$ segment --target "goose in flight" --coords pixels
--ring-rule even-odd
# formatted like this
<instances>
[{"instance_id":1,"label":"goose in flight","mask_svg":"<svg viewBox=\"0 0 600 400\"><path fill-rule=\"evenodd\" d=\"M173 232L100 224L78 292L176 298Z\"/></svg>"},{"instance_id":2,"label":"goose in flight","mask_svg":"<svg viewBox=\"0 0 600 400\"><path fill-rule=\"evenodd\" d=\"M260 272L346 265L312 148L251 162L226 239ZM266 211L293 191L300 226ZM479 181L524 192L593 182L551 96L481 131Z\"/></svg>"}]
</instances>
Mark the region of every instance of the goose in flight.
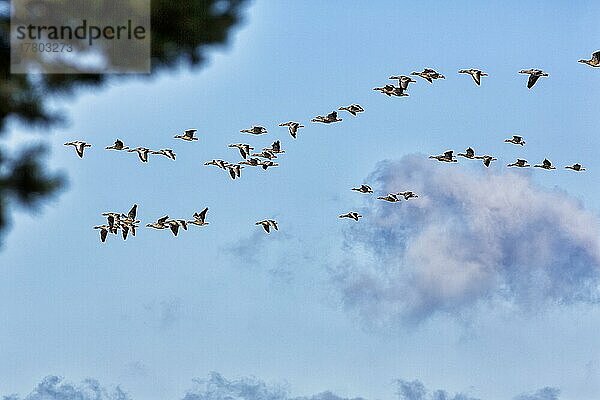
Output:
<instances>
[{"instance_id":1,"label":"goose in flight","mask_svg":"<svg viewBox=\"0 0 600 400\"><path fill-rule=\"evenodd\" d=\"M178 235L180 225L179 221L173 220L168 220L164 222L164 224L165 228L169 227L171 231L175 237Z\"/></svg>"},{"instance_id":2,"label":"goose in flight","mask_svg":"<svg viewBox=\"0 0 600 400\"><path fill-rule=\"evenodd\" d=\"M350 104L352 105L339 107L338 111L339 110L342 111L346 111L353 115L354 116L358 115L357 114L366 111L358 104Z\"/></svg>"},{"instance_id":3,"label":"goose in flight","mask_svg":"<svg viewBox=\"0 0 600 400\"><path fill-rule=\"evenodd\" d=\"M72 141L70 142L64 143L65 146L74 146L75 149L77 154L80 158L83 158L85 148L90 147L92 145L83 141Z\"/></svg>"},{"instance_id":4,"label":"goose in flight","mask_svg":"<svg viewBox=\"0 0 600 400\"><path fill-rule=\"evenodd\" d=\"M508 139L505 139L504 142L511 143L517 145L521 145L522 147L526 143L521 136L513 135L512 138Z\"/></svg>"},{"instance_id":5,"label":"goose in flight","mask_svg":"<svg viewBox=\"0 0 600 400\"><path fill-rule=\"evenodd\" d=\"M399 84L399 87L403 90L407 90L410 83L416 83L417 81L408 76L402 75L398 76L391 76L387 79L394 80L398 80Z\"/></svg>"},{"instance_id":6,"label":"goose in flight","mask_svg":"<svg viewBox=\"0 0 600 400\"><path fill-rule=\"evenodd\" d=\"M535 167L542 168L548 170L556 169L552 164L546 157L541 164L537 164L532 167Z\"/></svg>"},{"instance_id":7,"label":"goose in flight","mask_svg":"<svg viewBox=\"0 0 600 400\"><path fill-rule=\"evenodd\" d=\"M181 135L175 135L174 138L179 139L186 141L197 141L198 139L195 135L197 131L197 129L188 129L183 131L185 132Z\"/></svg>"},{"instance_id":8,"label":"goose in flight","mask_svg":"<svg viewBox=\"0 0 600 400\"><path fill-rule=\"evenodd\" d=\"M134 236L135 238L136 233L136 229L140 226L136 224L140 222L141 221L135 221L131 222L127 221L121 221L121 227L124 241L125 240L126 240L128 233L131 232L132 236Z\"/></svg>"},{"instance_id":9,"label":"goose in flight","mask_svg":"<svg viewBox=\"0 0 600 400\"><path fill-rule=\"evenodd\" d=\"M305 127L305 126L300 124L300 123L292 121L288 121L290 122L280 123L279 126L287 126L289 132L291 136L295 139L297 138L297 133L299 129Z\"/></svg>"},{"instance_id":10,"label":"goose in flight","mask_svg":"<svg viewBox=\"0 0 600 400\"><path fill-rule=\"evenodd\" d=\"M474 159L477 158L475 154L475 150L470 147L466 149L465 153L458 153L457 156L459 156L470 159Z\"/></svg>"},{"instance_id":11,"label":"goose in flight","mask_svg":"<svg viewBox=\"0 0 600 400\"><path fill-rule=\"evenodd\" d=\"M418 198L418 195L415 193L411 191L403 191L405 192L401 192L395 193L395 196L400 196L404 197L405 200L408 200L412 198Z\"/></svg>"},{"instance_id":12,"label":"goose in flight","mask_svg":"<svg viewBox=\"0 0 600 400\"><path fill-rule=\"evenodd\" d=\"M124 240L126 239L127 235L126 231L131 232L132 236L136 236L136 230L139 226L140 221L138 220L131 220L128 218L124 220L122 219L120 222L120 226L123 231Z\"/></svg>"},{"instance_id":13,"label":"goose in flight","mask_svg":"<svg viewBox=\"0 0 600 400\"><path fill-rule=\"evenodd\" d=\"M208 211L208 207L205 207L200 213L196 212L193 215L194 220L191 221L187 221L188 224L194 224L192 225L202 226L210 224L206 221L206 215Z\"/></svg>"},{"instance_id":14,"label":"goose in flight","mask_svg":"<svg viewBox=\"0 0 600 400\"><path fill-rule=\"evenodd\" d=\"M373 193L373 191L371 187L369 185L361 184L361 186L356 188L352 188L351 190L360 192L361 193L366 194Z\"/></svg>"},{"instance_id":15,"label":"goose in flight","mask_svg":"<svg viewBox=\"0 0 600 400\"><path fill-rule=\"evenodd\" d=\"M525 159L517 159L517 161L513 163L506 165L509 167L521 167L521 168L530 166Z\"/></svg>"},{"instance_id":16,"label":"goose in flight","mask_svg":"<svg viewBox=\"0 0 600 400\"><path fill-rule=\"evenodd\" d=\"M433 155L429 156L429 158L439 160L437 161L446 162L457 162L456 158L453 155L453 151L449 150L440 155Z\"/></svg>"},{"instance_id":17,"label":"goose in flight","mask_svg":"<svg viewBox=\"0 0 600 400\"><path fill-rule=\"evenodd\" d=\"M231 148L236 148L239 150L240 154L243 159L246 159L248 155L249 155L251 150L254 150L254 147L253 147L248 144L239 143L235 144L231 144L227 146Z\"/></svg>"},{"instance_id":18,"label":"goose in flight","mask_svg":"<svg viewBox=\"0 0 600 400\"><path fill-rule=\"evenodd\" d=\"M257 158L252 157L238 163L241 164L252 166L258 166L262 165L262 161Z\"/></svg>"},{"instance_id":19,"label":"goose in flight","mask_svg":"<svg viewBox=\"0 0 600 400\"><path fill-rule=\"evenodd\" d=\"M238 164L230 164L225 167L227 168L232 179L236 180L234 179L241 177L241 171L243 168L244 167Z\"/></svg>"},{"instance_id":20,"label":"goose in flight","mask_svg":"<svg viewBox=\"0 0 600 400\"><path fill-rule=\"evenodd\" d=\"M166 221L166 224L171 226L173 225L177 225L185 230L189 229L188 228L188 225L186 220L180 219L174 219L176 220L172 220Z\"/></svg>"},{"instance_id":21,"label":"goose in flight","mask_svg":"<svg viewBox=\"0 0 600 400\"><path fill-rule=\"evenodd\" d=\"M102 213L102 216L106 217L108 226L111 233L116 233L116 232L118 228L119 227L121 214L113 212L104 212L106 213Z\"/></svg>"},{"instance_id":22,"label":"goose in flight","mask_svg":"<svg viewBox=\"0 0 600 400\"><path fill-rule=\"evenodd\" d=\"M110 229L107 225L100 225L98 226L94 226L93 229L100 230L100 236L101 242L105 242Z\"/></svg>"},{"instance_id":23,"label":"goose in flight","mask_svg":"<svg viewBox=\"0 0 600 400\"><path fill-rule=\"evenodd\" d=\"M334 111L324 116L319 115L312 119L311 122L317 123L323 123L327 124L342 121L342 119L338 117L337 111Z\"/></svg>"},{"instance_id":24,"label":"goose in flight","mask_svg":"<svg viewBox=\"0 0 600 400\"><path fill-rule=\"evenodd\" d=\"M151 150L150 153L151 154L161 155L173 160L177 159L176 158L176 155L172 149L160 149L162 150L155 151Z\"/></svg>"},{"instance_id":25,"label":"goose in flight","mask_svg":"<svg viewBox=\"0 0 600 400\"><path fill-rule=\"evenodd\" d=\"M392 203L401 201L400 197L399 199L397 195L398 194L389 193L391 194L389 194L385 196L380 196L376 198L379 200L384 200L382 201L392 202Z\"/></svg>"},{"instance_id":26,"label":"goose in flight","mask_svg":"<svg viewBox=\"0 0 600 400\"><path fill-rule=\"evenodd\" d=\"M582 59L577 61L580 63L583 63L588 65L592 67L600 67L600 51L594 51L596 52L592 53L591 58L588 60Z\"/></svg>"},{"instance_id":27,"label":"goose in flight","mask_svg":"<svg viewBox=\"0 0 600 400\"><path fill-rule=\"evenodd\" d=\"M267 161L260 161L260 164L263 169L266 170L270 167L276 167L280 165L270 160L265 160Z\"/></svg>"},{"instance_id":28,"label":"goose in flight","mask_svg":"<svg viewBox=\"0 0 600 400\"><path fill-rule=\"evenodd\" d=\"M404 92L404 89L401 87L397 87L389 84L382 87L377 87L372 89L375 91L378 91L388 96L389 97L393 96L400 97L409 96L409 94Z\"/></svg>"},{"instance_id":29,"label":"goose in flight","mask_svg":"<svg viewBox=\"0 0 600 400\"><path fill-rule=\"evenodd\" d=\"M116 151L128 150L129 148L129 147L124 145L123 141L119 140L121 139L116 139L113 145L109 146L104 149L109 150L118 150Z\"/></svg>"},{"instance_id":30,"label":"goose in flight","mask_svg":"<svg viewBox=\"0 0 600 400\"><path fill-rule=\"evenodd\" d=\"M462 69L457 72L464 74L467 74L471 75L474 81L477 85L481 85L481 77L486 76L488 76L488 74L480 70L476 69Z\"/></svg>"},{"instance_id":31,"label":"goose in flight","mask_svg":"<svg viewBox=\"0 0 600 400\"><path fill-rule=\"evenodd\" d=\"M584 171L586 170L581 164L577 163L574 164L570 166L566 166L565 168L580 172L580 171Z\"/></svg>"},{"instance_id":32,"label":"goose in flight","mask_svg":"<svg viewBox=\"0 0 600 400\"><path fill-rule=\"evenodd\" d=\"M261 126L252 126L252 127L248 129L243 129L239 131L242 133L246 133L255 135L259 135L268 133L267 129Z\"/></svg>"},{"instance_id":33,"label":"goose in flight","mask_svg":"<svg viewBox=\"0 0 600 400\"><path fill-rule=\"evenodd\" d=\"M152 228L155 229L165 229L169 226L166 225L166 221L168 220L169 216L167 215L165 216L160 218L155 222L147 224L146 227Z\"/></svg>"},{"instance_id":34,"label":"goose in flight","mask_svg":"<svg viewBox=\"0 0 600 400\"><path fill-rule=\"evenodd\" d=\"M268 219L266 220L257 221L255 224L256 225L261 225L265 231L265 232L270 233L270 228L272 227L276 230L278 230L278 225L276 221L275 220Z\"/></svg>"},{"instance_id":35,"label":"goose in flight","mask_svg":"<svg viewBox=\"0 0 600 400\"><path fill-rule=\"evenodd\" d=\"M268 151L274 154L278 154L285 153L285 151L281 149L281 144L279 140L273 142L270 148L265 148L261 149L264 151Z\"/></svg>"},{"instance_id":36,"label":"goose in flight","mask_svg":"<svg viewBox=\"0 0 600 400\"><path fill-rule=\"evenodd\" d=\"M143 147L136 147L136 148L128 150L126 151L131 152L137 152L139 159L143 162L148 162L148 155L151 151L150 149Z\"/></svg>"},{"instance_id":37,"label":"goose in flight","mask_svg":"<svg viewBox=\"0 0 600 400\"><path fill-rule=\"evenodd\" d=\"M211 165L217 166L217 167L222 169L226 169L227 165L229 165L229 163L223 160L218 159L214 159L210 161L204 163L204 165L208 166Z\"/></svg>"},{"instance_id":38,"label":"goose in flight","mask_svg":"<svg viewBox=\"0 0 600 400\"><path fill-rule=\"evenodd\" d=\"M339 218L349 218L354 220L357 221L363 216L358 213L359 212L350 211L352 212L347 212L349 213L339 215Z\"/></svg>"},{"instance_id":39,"label":"goose in flight","mask_svg":"<svg viewBox=\"0 0 600 400\"><path fill-rule=\"evenodd\" d=\"M130 227L132 231L132 235L135 236L135 228L137 228L137 224L141 222L138 220L136 220L137 212L137 204L134 204L127 214L121 214L119 219L121 226L126 225Z\"/></svg>"},{"instance_id":40,"label":"goose in flight","mask_svg":"<svg viewBox=\"0 0 600 400\"><path fill-rule=\"evenodd\" d=\"M419 76L424 79L431 83L434 81L432 80L441 79L445 79L445 76L432 69L428 68L426 68L421 72L412 72L411 75L415 76Z\"/></svg>"},{"instance_id":41,"label":"goose in flight","mask_svg":"<svg viewBox=\"0 0 600 400\"><path fill-rule=\"evenodd\" d=\"M270 159L278 158L277 155L270 150L268 149L264 149L259 153L252 153L251 155L254 157L258 157L267 159L272 160Z\"/></svg>"},{"instance_id":42,"label":"goose in flight","mask_svg":"<svg viewBox=\"0 0 600 400\"><path fill-rule=\"evenodd\" d=\"M549 74L541 70L537 69L525 69L527 70L523 70L519 71L519 73L524 74L528 74L529 76L527 84L528 89L531 89L535 84L540 77L547 77L550 75Z\"/></svg>"},{"instance_id":43,"label":"goose in flight","mask_svg":"<svg viewBox=\"0 0 600 400\"><path fill-rule=\"evenodd\" d=\"M481 158L485 167L489 167L492 161L497 161L497 158L487 155L486 155L477 158Z\"/></svg>"}]
</instances>

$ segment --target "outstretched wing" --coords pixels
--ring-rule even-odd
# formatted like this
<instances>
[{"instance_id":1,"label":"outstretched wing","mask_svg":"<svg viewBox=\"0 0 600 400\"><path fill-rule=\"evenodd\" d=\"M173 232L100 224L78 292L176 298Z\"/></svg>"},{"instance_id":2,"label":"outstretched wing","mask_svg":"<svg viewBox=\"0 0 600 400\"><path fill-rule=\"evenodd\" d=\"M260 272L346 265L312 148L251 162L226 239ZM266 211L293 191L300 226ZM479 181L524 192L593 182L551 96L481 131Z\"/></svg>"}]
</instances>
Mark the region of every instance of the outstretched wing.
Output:
<instances>
[{"instance_id":1,"label":"outstretched wing","mask_svg":"<svg viewBox=\"0 0 600 400\"><path fill-rule=\"evenodd\" d=\"M203 222L205 221L206 215L208 211L208 207L207 207L201 211L198 215L198 219L202 221Z\"/></svg>"},{"instance_id":2,"label":"outstretched wing","mask_svg":"<svg viewBox=\"0 0 600 400\"><path fill-rule=\"evenodd\" d=\"M137 204L134 204L130 211L128 213L128 217L134 220L135 220L137 213Z\"/></svg>"},{"instance_id":3,"label":"outstretched wing","mask_svg":"<svg viewBox=\"0 0 600 400\"><path fill-rule=\"evenodd\" d=\"M592 61L597 64L600 64L600 51L597 51L592 54Z\"/></svg>"},{"instance_id":4,"label":"outstretched wing","mask_svg":"<svg viewBox=\"0 0 600 400\"><path fill-rule=\"evenodd\" d=\"M80 158L83 158L84 153L84 149L85 143L81 142L75 146L76 150L77 153Z\"/></svg>"},{"instance_id":5,"label":"outstretched wing","mask_svg":"<svg viewBox=\"0 0 600 400\"><path fill-rule=\"evenodd\" d=\"M147 162L148 160L148 152L146 151L142 151L138 150L138 155L141 161L143 162Z\"/></svg>"},{"instance_id":6,"label":"outstretched wing","mask_svg":"<svg viewBox=\"0 0 600 400\"><path fill-rule=\"evenodd\" d=\"M539 75L537 75L531 74L528 79L528 83L527 86L529 89L532 88L539 78Z\"/></svg>"}]
</instances>

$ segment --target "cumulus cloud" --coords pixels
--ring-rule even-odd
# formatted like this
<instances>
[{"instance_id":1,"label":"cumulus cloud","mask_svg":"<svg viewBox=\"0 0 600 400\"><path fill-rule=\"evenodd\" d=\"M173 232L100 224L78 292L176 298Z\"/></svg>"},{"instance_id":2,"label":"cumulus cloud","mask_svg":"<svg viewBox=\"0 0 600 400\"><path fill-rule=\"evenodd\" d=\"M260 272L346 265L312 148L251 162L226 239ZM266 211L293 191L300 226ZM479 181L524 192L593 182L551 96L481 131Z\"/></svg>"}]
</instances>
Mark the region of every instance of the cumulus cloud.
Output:
<instances>
[{"instance_id":1,"label":"cumulus cloud","mask_svg":"<svg viewBox=\"0 0 600 400\"><path fill-rule=\"evenodd\" d=\"M329 391L309 396L294 397L290 395L289 384L268 384L261 380L253 377L234 379L228 379L216 372L212 372L207 379L194 379L195 387L186 393L182 400L365 400L361 397L348 398L339 396ZM130 400L129 396L118 387L111 391L101 386L97 381L90 379L84 381L79 386L63 382L62 378L54 376L48 376L35 388L32 393L23 398L16 395L4 396L2 400ZM420 381L396 380L398 400L480 400L461 393L450 395L445 390L428 391ZM514 400L558 400L559 390L554 388L545 387L532 394L515 397Z\"/></svg>"},{"instance_id":2,"label":"cumulus cloud","mask_svg":"<svg viewBox=\"0 0 600 400\"><path fill-rule=\"evenodd\" d=\"M585 209L581 203L563 191L543 188L533 182L528 172L499 169L470 170L462 166L437 163L418 155L409 155L398 161L381 161L367 181L383 193L411 190L419 194L420 198L398 203L386 203L369 197L368 204L362 212L365 217L346 231L345 243L351 255L346 261L332 269L334 281L341 291L345 304L370 320L380 322L394 320L420 322L438 313L457 315L483 302L502 300L525 310L550 304L598 301L600 262L600 226L598 216Z\"/></svg>"},{"instance_id":3,"label":"cumulus cloud","mask_svg":"<svg viewBox=\"0 0 600 400\"><path fill-rule=\"evenodd\" d=\"M291 397L289 394L289 388L287 384L279 385L268 385L264 381L254 378L245 378L230 380L226 379L220 373L212 372L207 380L195 380L197 387L187 393L183 400L364 400L361 398L355 398L351 399L338 396L330 392L324 392L308 397Z\"/></svg>"},{"instance_id":4,"label":"cumulus cloud","mask_svg":"<svg viewBox=\"0 0 600 400\"><path fill-rule=\"evenodd\" d=\"M23 398L16 395L4 396L3 400L130 400L130 397L119 387L110 390L100 385L98 381L92 379L88 379L77 385L69 383L63 381L63 378L55 376L48 376L41 381L29 395Z\"/></svg>"}]
</instances>

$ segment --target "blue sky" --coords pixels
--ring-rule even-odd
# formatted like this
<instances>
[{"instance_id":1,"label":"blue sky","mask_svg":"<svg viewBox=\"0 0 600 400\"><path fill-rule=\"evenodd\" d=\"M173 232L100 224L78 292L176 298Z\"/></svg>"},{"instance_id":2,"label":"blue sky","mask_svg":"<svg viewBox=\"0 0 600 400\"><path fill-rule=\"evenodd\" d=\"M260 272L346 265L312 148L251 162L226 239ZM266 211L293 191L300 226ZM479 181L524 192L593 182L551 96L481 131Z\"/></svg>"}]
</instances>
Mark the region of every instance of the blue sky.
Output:
<instances>
[{"instance_id":1,"label":"blue sky","mask_svg":"<svg viewBox=\"0 0 600 400\"><path fill-rule=\"evenodd\" d=\"M351 260L353 274L361 275L368 264L379 274L371 240L338 214L357 208L381 217L380 206L349 190L375 172L393 174L407 164L387 170L378 162L472 147L500 158L490 173L503 177L505 164L522 155L535 164L547 156L560 167L578 161L589 169L582 174L536 170L513 172L531 193L532 207L545 216L549 192L561 194L573 215L555 208L543 235L568 232L566 214L589 221L590 255L597 247L599 200L597 183L600 110L596 98L600 72L576 62L599 48L598 20L600 5L596 2L454 2L450 3L385 1L348 5L337 2L255 2L250 5L228 48L216 48L204 69L121 83L55 102L70 116L68 125L32 134L28 128L13 123L9 144L43 141L50 144L49 167L69 175L68 189L34 215L16 212L0 258L0 394L28 394L45 375L59 375L74 383L92 377L109 386L119 385L135 399L181 398L193 385L192 380L216 371L228 377L255 376L269 383L289 383L292 396L306 396L329 390L341 396L385 399L396 395L395 379L419 380L429 387L486 399L504 399L550 386L561 390L561 399L593 399L600 390L600 310L591 298L560 306L552 296L528 309L515 299L453 303L415 323L393 316L382 323L364 318L370 309L350 303L334 273ZM210 226L185 232L175 239L167 232L144 229L132 240L100 242L92 226L102 223L101 211L127 211L133 203L139 204L138 216L146 223L161 216L186 217L208 205ZM245 141L263 147L280 138L285 151L279 166L268 171L245 169L241 180L232 181L223 171L201 165L212 158L238 160L238 152L226 144ZM405 98L388 98L371 90L393 74L404 74L426 67L433 67L447 77L431 85L419 78ZM130 145L175 149L178 161L156 158L142 165L135 155L103 151L117 136ZM343 122L327 126L306 123L314 116L356 101L367 110L356 118L342 113ZM457 165L433 165L431 175L423 174L423 188L433 188L429 175L443 178L450 167L464 180L483 176L480 165L462 162ZM62 143L79 138L93 143L82 161ZM528 91L522 68L540 68L550 73ZM295 141L276 123L297 119L307 124ZM267 237L253 222L269 217L279 220L281 230ZM479 87L457 69L478 67L490 74ZM185 143L171 139L176 132L191 127L198 128L199 142ZM240 135L239 130L255 124L267 126L270 134L257 138ZM513 133L526 137L524 149L501 142ZM365 216L359 226L385 229ZM568 253L560 247L544 261ZM492 186L496 178L474 178ZM497 190L511 191L510 185L497 185ZM597 271L599 266L591 262L586 270ZM399 243L389 240L392 251Z\"/></svg>"}]
</instances>

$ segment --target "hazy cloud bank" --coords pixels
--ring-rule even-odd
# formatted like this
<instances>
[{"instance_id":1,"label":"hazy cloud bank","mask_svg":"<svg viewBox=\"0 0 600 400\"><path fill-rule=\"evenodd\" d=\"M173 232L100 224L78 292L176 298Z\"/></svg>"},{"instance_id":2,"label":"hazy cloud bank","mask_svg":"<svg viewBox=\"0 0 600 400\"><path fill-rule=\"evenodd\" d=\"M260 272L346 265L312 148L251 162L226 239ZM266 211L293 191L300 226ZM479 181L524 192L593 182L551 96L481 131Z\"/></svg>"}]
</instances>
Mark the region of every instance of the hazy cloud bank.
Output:
<instances>
[{"instance_id":1,"label":"hazy cloud bank","mask_svg":"<svg viewBox=\"0 0 600 400\"><path fill-rule=\"evenodd\" d=\"M289 395L290 390L288 384L278 385L270 385L259 379L251 377L230 380L213 371L207 379L194 379L195 387L186 393L182 400L365 400L360 397L351 398L341 397L329 391L324 392L310 396L294 397ZM89 379L78 385L63 382L62 378L54 376L48 376L37 386L32 393L23 398L16 395L2 397L5 400L130 400L129 396L118 387L111 391L101 386L97 381ZM430 391L418 380L411 381L397 380L397 395L399 400L480 400L462 393L451 395L443 390ZM559 390L547 387L539 390L533 394L517 396L513 400L558 400Z\"/></svg>"}]
</instances>

